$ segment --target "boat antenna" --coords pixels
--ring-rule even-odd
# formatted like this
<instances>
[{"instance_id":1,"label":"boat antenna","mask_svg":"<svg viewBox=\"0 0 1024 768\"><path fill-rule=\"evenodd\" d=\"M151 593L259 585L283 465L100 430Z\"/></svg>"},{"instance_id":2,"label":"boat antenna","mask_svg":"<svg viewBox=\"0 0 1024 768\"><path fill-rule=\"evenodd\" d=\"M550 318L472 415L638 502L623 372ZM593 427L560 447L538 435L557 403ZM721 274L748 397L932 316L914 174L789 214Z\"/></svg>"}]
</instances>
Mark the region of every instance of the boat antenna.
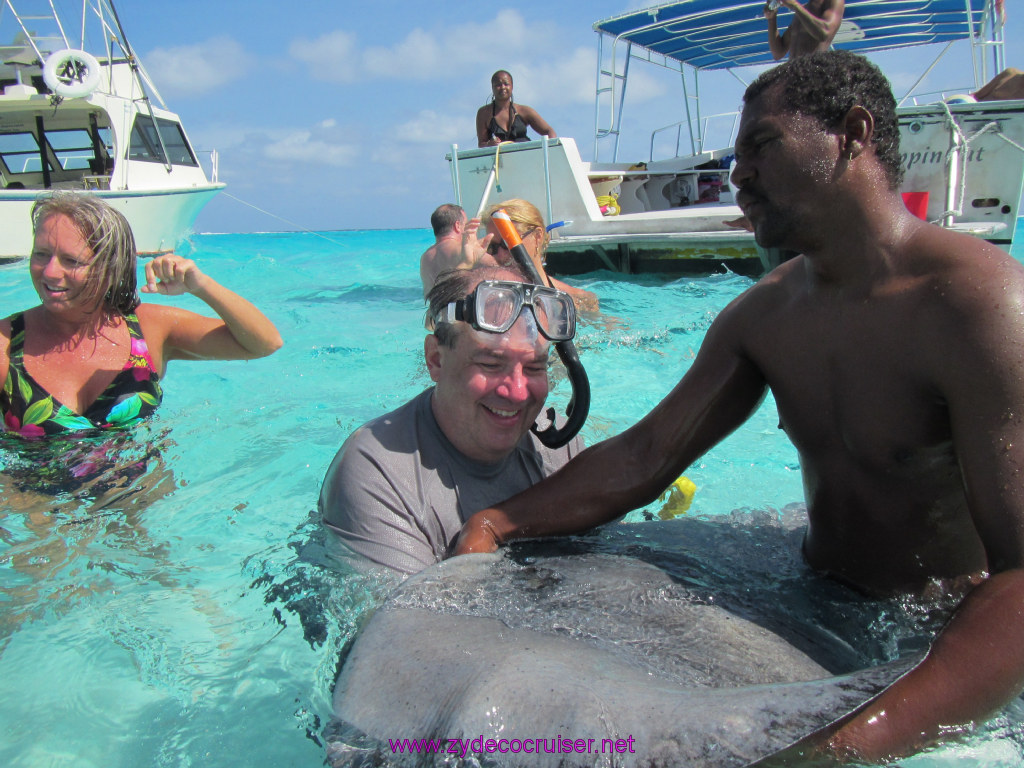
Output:
<instances>
[{"instance_id":1,"label":"boat antenna","mask_svg":"<svg viewBox=\"0 0 1024 768\"><path fill-rule=\"evenodd\" d=\"M124 47L128 55L129 62L134 72L137 68L135 55L131 45L125 33L113 0L107 0L107 4L110 10L119 33Z\"/></svg>"},{"instance_id":2,"label":"boat antenna","mask_svg":"<svg viewBox=\"0 0 1024 768\"><path fill-rule=\"evenodd\" d=\"M566 424L559 429L556 425L554 408L548 408L548 414L551 424L541 431L534 425L532 429L542 443L549 448L558 448L564 446L580 432L588 416L591 398L589 380L573 342L569 340L555 343L556 352L567 370L572 387L572 395L566 409ZM552 287L550 281L545 281L537 270L508 214L502 208L491 214L491 219L512 255L535 283Z\"/></svg>"},{"instance_id":3,"label":"boat antenna","mask_svg":"<svg viewBox=\"0 0 1024 768\"><path fill-rule=\"evenodd\" d=\"M127 55L127 59L135 79L139 83L148 112L153 125L153 129L159 144L163 159L163 164L167 172L171 173L173 169L157 118L154 112L152 103L140 73L139 63L128 38L125 33L113 0L106 0L121 38L121 42Z\"/></svg>"}]
</instances>

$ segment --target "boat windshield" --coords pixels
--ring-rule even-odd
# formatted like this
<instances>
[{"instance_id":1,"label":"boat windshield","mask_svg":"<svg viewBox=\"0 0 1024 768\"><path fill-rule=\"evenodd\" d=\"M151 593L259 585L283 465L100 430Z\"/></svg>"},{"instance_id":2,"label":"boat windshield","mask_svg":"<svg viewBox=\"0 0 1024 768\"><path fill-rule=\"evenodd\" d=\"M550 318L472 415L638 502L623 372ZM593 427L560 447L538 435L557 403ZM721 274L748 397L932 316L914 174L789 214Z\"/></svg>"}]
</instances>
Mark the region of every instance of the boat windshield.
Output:
<instances>
[{"instance_id":1,"label":"boat windshield","mask_svg":"<svg viewBox=\"0 0 1024 768\"><path fill-rule=\"evenodd\" d=\"M180 125L176 122L162 118L157 119L161 137L157 137L152 118L141 114L136 117L132 132L128 158L132 160L163 163L163 158L159 138L161 138L169 156L169 161L175 165L198 166L198 163L185 137Z\"/></svg>"},{"instance_id":2,"label":"boat windshield","mask_svg":"<svg viewBox=\"0 0 1024 768\"><path fill-rule=\"evenodd\" d=\"M52 154L48 154L49 171L57 170L53 164L55 159L57 166L62 170L68 171L89 169L95 158L94 144L88 131L84 129L47 129L44 133L48 147ZM39 173L41 169L41 154L39 144L34 134L28 130L0 134L0 159L5 167L5 171L11 174ZM99 139L106 147L108 155L113 151L109 128L97 128Z\"/></svg>"}]
</instances>

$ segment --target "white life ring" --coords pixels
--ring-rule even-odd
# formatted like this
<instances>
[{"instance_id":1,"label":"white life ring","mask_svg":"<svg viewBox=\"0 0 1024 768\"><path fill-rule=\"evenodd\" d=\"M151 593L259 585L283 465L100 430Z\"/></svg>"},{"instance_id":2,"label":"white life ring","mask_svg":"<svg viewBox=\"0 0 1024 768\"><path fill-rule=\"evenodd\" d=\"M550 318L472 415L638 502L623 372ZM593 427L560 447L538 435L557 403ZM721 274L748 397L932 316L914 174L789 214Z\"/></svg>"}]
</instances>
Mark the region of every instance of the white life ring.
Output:
<instances>
[{"instance_id":1,"label":"white life ring","mask_svg":"<svg viewBox=\"0 0 1024 768\"><path fill-rule=\"evenodd\" d=\"M57 95L68 98L85 97L94 91L100 82L100 65L96 58L86 51L74 49L64 49L53 53L46 59L43 70L43 79L49 89Z\"/></svg>"}]
</instances>

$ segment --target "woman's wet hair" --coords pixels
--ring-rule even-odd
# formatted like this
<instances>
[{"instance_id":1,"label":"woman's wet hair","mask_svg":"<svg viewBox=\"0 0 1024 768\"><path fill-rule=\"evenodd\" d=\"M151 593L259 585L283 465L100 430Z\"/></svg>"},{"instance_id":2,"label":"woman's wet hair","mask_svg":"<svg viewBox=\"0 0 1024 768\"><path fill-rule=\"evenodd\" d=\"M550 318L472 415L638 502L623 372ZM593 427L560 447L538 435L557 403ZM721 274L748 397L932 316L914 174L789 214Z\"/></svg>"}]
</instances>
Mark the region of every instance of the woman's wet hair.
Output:
<instances>
[{"instance_id":1,"label":"woman's wet hair","mask_svg":"<svg viewBox=\"0 0 1024 768\"><path fill-rule=\"evenodd\" d=\"M816 118L828 131L839 129L847 113L855 106L861 106L871 113L874 123L872 142L892 188L897 189L902 182L904 171L899 150L899 130L895 102L890 83L878 68L862 56L845 50L829 50L795 58L764 72L749 85L744 95L744 103L748 104L768 90L778 87L781 98L781 108Z\"/></svg>"},{"instance_id":2,"label":"woman's wet hair","mask_svg":"<svg viewBox=\"0 0 1024 768\"><path fill-rule=\"evenodd\" d=\"M497 210L504 210L508 215L520 236L533 229L538 230L541 234L536 258L543 263L550 238L542 214L532 203L523 199L512 199L489 206L486 212L485 225Z\"/></svg>"},{"instance_id":3,"label":"woman's wet hair","mask_svg":"<svg viewBox=\"0 0 1024 768\"><path fill-rule=\"evenodd\" d=\"M428 330L432 330L441 345L450 348L454 347L457 336L455 324L444 322L436 323L435 318L449 303L463 299L470 294L477 285L485 280L508 280L510 272L525 282L531 282L518 262L503 267L480 266L469 269L455 269L440 274L427 295L428 307L426 313L425 324Z\"/></svg>"},{"instance_id":4,"label":"woman's wet hair","mask_svg":"<svg viewBox=\"0 0 1024 768\"><path fill-rule=\"evenodd\" d=\"M93 256L85 289L84 297L89 304L110 314L128 315L134 311L141 301L137 289L136 260L136 247L132 230L124 215L99 198L89 194L64 191L59 191L38 199L31 210L33 234L37 233L44 222L56 214L67 217L92 251Z\"/></svg>"}]
</instances>

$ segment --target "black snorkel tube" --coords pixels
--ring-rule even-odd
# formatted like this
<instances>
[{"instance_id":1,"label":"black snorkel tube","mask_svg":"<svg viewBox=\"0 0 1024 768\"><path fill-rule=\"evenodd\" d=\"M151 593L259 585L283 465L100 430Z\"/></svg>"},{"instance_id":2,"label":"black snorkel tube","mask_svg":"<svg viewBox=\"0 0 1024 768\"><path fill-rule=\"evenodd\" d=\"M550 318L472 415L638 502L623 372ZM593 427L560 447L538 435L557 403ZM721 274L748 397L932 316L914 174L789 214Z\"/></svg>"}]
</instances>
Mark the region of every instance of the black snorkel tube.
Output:
<instances>
[{"instance_id":1,"label":"black snorkel tube","mask_svg":"<svg viewBox=\"0 0 1024 768\"><path fill-rule=\"evenodd\" d=\"M542 443L549 448L558 448L564 446L577 435L582 428L588 415L591 397L589 381L572 340L555 342L555 348L560 359L568 371L572 388L572 395L566 409L566 424L560 428L555 427L555 408L546 409L552 425L543 430L538 430L535 424L532 429ZM491 219L512 255L535 284L551 286L539 274L508 214L500 209L492 214Z\"/></svg>"}]
</instances>

